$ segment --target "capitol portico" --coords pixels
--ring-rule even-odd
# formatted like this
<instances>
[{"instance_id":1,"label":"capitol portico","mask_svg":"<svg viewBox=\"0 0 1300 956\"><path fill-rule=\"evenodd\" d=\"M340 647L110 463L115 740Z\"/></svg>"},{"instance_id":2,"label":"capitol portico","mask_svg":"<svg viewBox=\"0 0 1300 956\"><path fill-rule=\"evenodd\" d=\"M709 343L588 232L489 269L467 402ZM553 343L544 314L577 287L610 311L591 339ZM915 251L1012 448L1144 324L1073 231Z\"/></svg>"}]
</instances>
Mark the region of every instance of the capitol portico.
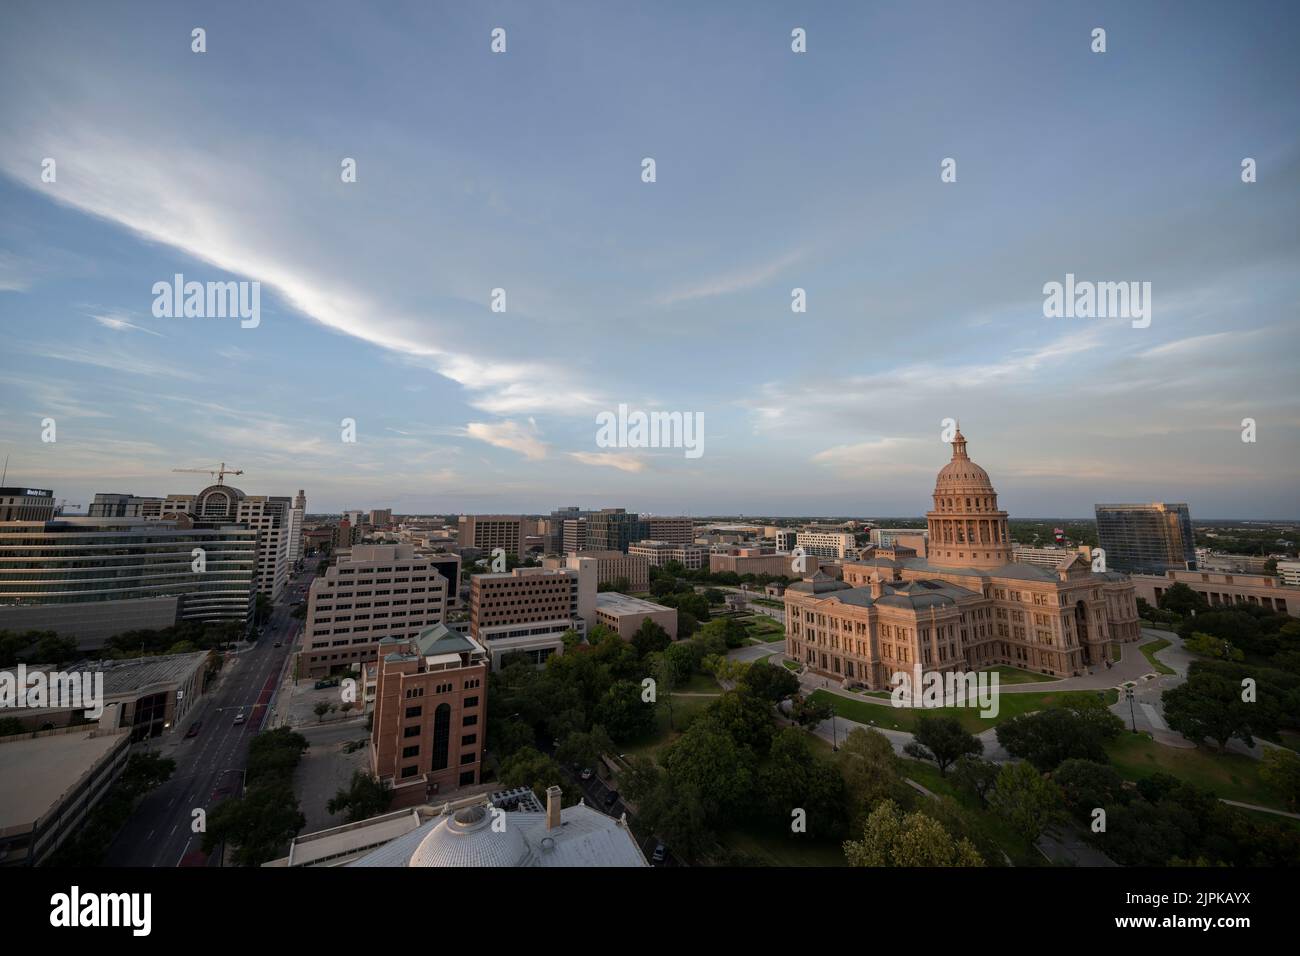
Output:
<instances>
[{"instance_id":1,"label":"capitol portico","mask_svg":"<svg viewBox=\"0 0 1300 956\"><path fill-rule=\"evenodd\" d=\"M893 673L901 671L964 671L1007 665L1061 677L1075 676L1107 659L1110 642L1136 641L1140 633L1134 586L1123 573L1093 572L1089 561L1080 553L1054 570L1013 562L1006 512L998 509L997 494L986 471L969 459L960 429L952 441L952 460L939 471L928 515L929 549L925 559L906 547L875 547L857 561L844 564L843 581L818 573L785 589L786 654L817 674L874 689L889 689Z\"/></svg>"}]
</instances>

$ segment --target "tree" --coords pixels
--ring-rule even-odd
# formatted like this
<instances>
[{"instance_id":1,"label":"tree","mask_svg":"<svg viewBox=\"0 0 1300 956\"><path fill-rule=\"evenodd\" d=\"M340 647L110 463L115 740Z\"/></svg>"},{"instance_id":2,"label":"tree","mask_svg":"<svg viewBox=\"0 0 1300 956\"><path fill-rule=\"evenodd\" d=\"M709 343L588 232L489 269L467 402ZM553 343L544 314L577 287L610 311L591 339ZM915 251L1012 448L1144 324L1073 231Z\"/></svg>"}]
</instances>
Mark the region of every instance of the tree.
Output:
<instances>
[{"instance_id":1,"label":"tree","mask_svg":"<svg viewBox=\"0 0 1300 956\"><path fill-rule=\"evenodd\" d=\"M733 617L712 620L701 628L700 633L705 638L721 637L725 649L738 648L747 645L749 638L748 631L740 621Z\"/></svg>"},{"instance_id":2,"label":"tree","mask_svg":"<svg viewBox=\"0 0 1300 956\"><path fill-rule=\"evenodd\" d=\"M775 702L788 698L799 691L800 686L798 678L785 667L773 665L765 661L755 661L745 670L739 682L759 697Z\"/></svg>"},{"instance_id":3,"label":"tree","mask_svg":"<svg viewBox=\"0 0 1300 956\"><path fill-rule=\"evenodd\" d=\"M648 617L642 621L640 626L631 638L631 644L636 650L639 657L644 658L650 654L662 651L672 643L672 639L663 627Z\"/></svg>"},{"instance_id":4,"label":"tree","mask_svg":"<svg viewBox=\"0 0 1300 956\"><path fill-rule=\"evenodd\" d=\"M958 719L948 715L934 715L921 713L918 717L913 741L906 745L905 750L910 756L935 762L942 776L946 776L947 767L962 756L979 756L984 750L983 742L963 729Z\"/></svg>"},{"instance_id":5,"label":"tree","mask_svg":"<svg viewBox=\"0 0 1300 956\"><path fill-rule=\"evenodd\" d=\"M597 765L602 755L613 751L614 745L602 726L596 724L589 731L573 733L564 738L556 748L556 757L561 763L586 767L593 767Z\"/></svg>"},{"instance_id":6,"label":"tree","mask_svg":"<svg viewBox=\"0 0 1300 956\"><path fill-rule=\"evenodd\" d=\"M22 721L14 717L4 717L0 719L0 737L9 736L26 733L28 732L28 728L24 725Z\"/></svg>"},{"instance_id":7,"label":"tree","mask_svg":"<svg viewBox=\"0 0 1300 956\"><path fill-rule=\"evenodd\" d=\"M839 759L840 772L844 780L847 806L857 826L877 804L900 793L902 786L897 759L890 741L878 730L853 728L840 746Z\"/></svg>"},{"instance_id":8,"label":"tree","mask_svg":"<svg viewBox=\"0 0 1300 956\"><path fill-rule=\"evenodd\" d=\"M953 766L953 784L960 791L975 799L982 805L986 803L988 795L995 783L999 769L997 764L971 756L961 756Z\"/></svg>"},{"instance_id":9,"label":"tree","mask_svg":"<svg viewBox=\"0 0 1300 956\"><path fill-rule=\"evenodd\" d=\"M806 730L811 730L822 722L831 718L835 713L833 705L828 701L814 699L812 695L795 694L791 700L790 718Z\"/></svg>"},{"instance_id":10,"label":"tree","mask_svg":"<svg viewBox=\"0 0 1300 956\"><path fill-rule=\"evenodd\" d=\"M999 743L1013 755L1029 761L1042 772L1050 771L1067 759L1078 758L1104 763L1108 760L1105 749L1106 742L1115 738L1123 731L1123 722L1098 700L1082 697L1062 706L1013 718L999 725L996 732Z\"/></svg>"},{"instance_id":11,"label":"tree","mask_svg":"<svg viewBox=\"0 0 1300 956\"><path fill-rule=\"evenodd\" d=\"M358 770L353 773L348 789L341 789L327 802L327 810L331 815L346 810L346 821L349 823L367 819L382 814L388 809L393 796L392 788L386 783Z\"/></svg>"},{"instance_id":12,"label":"tree","mask_svg":"<svg viewBox=\"0 0 1300 956\"><path fill-rule=\"evenodd\" d=\"M322 701L315 704L312 711L318 716L318 722L323 722L324 716L330 712L333 705L324 701Z\"/></svg>"},{"instance_id":13,"label":"tree","mask_svg":"<svg viewBox=\"0 0 1300 956\"><path fill-rule=\"evenodd\" d=\"M1160 608L1177 614L1182 617L1189 617L1193 611L1199 613L1209 608L1208 603L1204 597L1184 583L1179 582L1166 589L1160 597L1158 603Z\"/></svg>"},{"instance_id":14,"label":"tree","mask_svg":"<svg viewBox=\"0 0 1300 956\"><path fill-rule=\"evenodd\" d=\"M547 789L552 786L564 787L565 779L562 769L555 760L531 747L525 747L520 749L501 762L498 775L503 787L509 789L528 786L541 801L545 802Z\"/></svg>"},{"instance_id":15,"label":"tree","mask_svg":"<svg viewBox=\"0 0 1300 956\"><path fill-rule=\"evenodd\" d=\"M227 843L234 847L234 863L243 866L258 866L274 858L279 850L291 840L307 822L289 783L275 783L250 789L243 797L225 799L209 814L202 844L204 852L211 853L219 843Z\"/></svg>"},{"instance_id":16,"label":"tree","mask_svg":"<svg viewBox=\"0 0 1300 956\"><path fill-rule=\"evenodd\" d=\"M619 577L609 581L599 583L597 587L597 592L619 592L626 593L631 590L629 580L625 577Z\"/></svg>"},{"instance_id":17,"label":"tree","mask_svg":"<svg viewBox=\"0 0 1300 956\"><path fill-rule=\"evenodd\" d=\"M692 726L708 725L758 756L766 755L774 734L774 724L771 704L744 688L738 688L724 693L707 706Z\"/></svg>"},{"instance_id":18,"label":"tree","mask_svg":"<svg viewBox=\"0 0 1300 956\"><path fill-rule=\"evenodd\" d=\"M750 748L739 745L732 737L719 731L710 722L697 720L685 733L661 752L661 761L667 772L671 792L678 795L689 789L698 794L708 820L718 820L735 812L743 812L754 791L756 759Z\"/></svg>"},{"instance_id":19,"label":"tree","mask_svg":"<svg viewBox=\"0 0 1300 956\"><path fill-rule=\"evenodd\" d=\"M844 842L843 849L849 865L855 867L980 867L985 864L974 845L967 839L954 840L939 822L921 812L904 813L893 800L884 800L867 818L861 840Z\"/></svg>"},{"instance_id":20,"label":"tree","mask_svg":"<svg viewBox=\"0 0 1300 956\"><path fill-rule=\"evenodd\" d=\"M503 759L523 747L534 747L536 743L536 736L532 728L522 720L511 718L497 722L490 719L486 744L499 759Z\"/></svg>"},{"instance_id":21,"label":"tree","mask_svg":"<svg viewBox=\"0 0 1300 956\"><path fill-rule=\"evenodd\" d=\"M1064 761L1052 774L1052 779L1062 791L1065 806L1080 820L1089 820L1095 808L1113 808L1125 802L1125 797L1122 779L1116 771L1108 765L1078 758Z\"/></svg>"},{"instance_id":22,"label":"tree","mask_svg":"<svg viewBox=\"0 0 1300 956\"><path fill-rule=\"evenodd\" d=\"M654 727L654 706L642 701L640 685L627 681L618 681L609 687L600 698L593 712L594 721L602 725L613 740L620 742L628 741L649 733Z\"/></svg>"},{"instance_id":23,"label":"tree","mask_svg":"<svg viewBox=\"0 0 1300 956\"><path fill-rule=\"evenodd\" d=\"M998 774L995 785L989 795L989 806L999 814L1031 845L1035 844L1045 829L1062 816L1063 796L1058 786L1045 778L1028 761L1003 765Z\"/></svg>"},{"instance_id":24,"label":"tree","mask_svg":"<svg viewBox=\"0 0 1300 956\"><path fill-rule=\"evenodd\" d=\"M1169 727L1198 743L1207 738L1216 742L1220 751L1224 751L1229 740L1235 737L1243 740L1247 746L1254 746L1254 733L1271 733L1274 728L1269 718L1270 710L1258 704L1243 702L1241 686L1216 674L1193 671L1185 683L1164 693L1163 698L1165 719Z\"/></svg>"},{"instance_id":25,"label":"tree","mask_svg":"<svg viewBox=\"0 0 1300 956\"><path fill-rule=\"evenodd\" d=\"M1203 632L1195 631L1184 643L1185 649L1192 653L1207 657L1238 662L1244 660L1244 653L1240 648L1234 647L1227 641Z\"/></svg>"},{"instance_id":26,"label":"tree","mask_svg":"<svg viewBox=\"0 0 1300 956\"><path fill-rule=\"evenodd\" d=\"M1300 805L1300 756L1293 751L1282 748L1269 748L1260 761L1260 779L1268 786L1279 794L1286 802L1289 809L1295 811Z\"/></svg>"},{"instance_id":27,"label":"tree","mask_svg":"<svg viewBox=\"0 0 1300 956\"><path fill-rule=\"evenodd\" d=\"M792 727L787 727L777 734L771 744L768 760L761 766L758 776L759 789L774 820L789 827L794 810L803 810L807 834L818 837L832 837L842 834L844 825L845 785L842 778L835 768L821 761L813 754L807 735Z\"/></svg>"}]
</instances>

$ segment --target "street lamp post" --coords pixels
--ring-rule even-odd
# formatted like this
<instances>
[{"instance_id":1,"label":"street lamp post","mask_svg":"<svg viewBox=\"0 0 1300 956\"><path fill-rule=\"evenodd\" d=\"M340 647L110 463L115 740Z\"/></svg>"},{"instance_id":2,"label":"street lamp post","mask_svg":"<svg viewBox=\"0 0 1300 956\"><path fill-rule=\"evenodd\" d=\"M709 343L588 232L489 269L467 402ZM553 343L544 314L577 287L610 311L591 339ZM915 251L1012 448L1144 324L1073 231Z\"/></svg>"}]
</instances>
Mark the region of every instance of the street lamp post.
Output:
<instances>
[{"instance_id":1,"label":"street lamp post","mask_svg":"<svg viewBox=\"0 0 1300 956\"><path fill-rule=\"evenodd\" d=\"M1126 688L1126 696L1130 705L1130 709L1132 726L1132 731L1136 734L1137 732L1134 707L1134 691L1132 687Z\"/></svg>"}]
</instances>

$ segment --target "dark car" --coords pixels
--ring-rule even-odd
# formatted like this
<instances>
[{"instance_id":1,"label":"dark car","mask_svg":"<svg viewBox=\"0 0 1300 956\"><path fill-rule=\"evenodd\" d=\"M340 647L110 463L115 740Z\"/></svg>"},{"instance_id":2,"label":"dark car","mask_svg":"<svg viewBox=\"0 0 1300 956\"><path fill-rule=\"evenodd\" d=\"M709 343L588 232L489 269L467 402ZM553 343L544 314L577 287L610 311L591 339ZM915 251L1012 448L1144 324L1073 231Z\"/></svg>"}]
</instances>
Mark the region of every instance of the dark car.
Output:
<instances>
[{"instance_id":1,"label":"dark car","mask_svg":"<svg viewBox=\"0 0 1300 956\"><path fill-rule=\"evenodd\" d=\"M282 642L277 640L273 643L273 647L278 648L282 646Z\"/></svg>"},{"instance_id":2,"label":"dark car","mask_svg":"<svg viewBox=\"0 0 1300 956\"><path fill-rule=\"evenodd\" d=\"M620 796L618 792L613 790L607 792L604 801L604 805L607 810L612 808L617 802Z\"/></svg>"},{"instance_id":3,"label":"dark car","mask_svg":"<svg viewBox=\"0 0 1300 956\"><path fill-rule=\"evenodd\" d=\"M652 863L657 864L661 864L665 861L667 852L666 847L662 842L657 842L653 851L651 859Z\"/></svg>"},{"instance_id":4,"label":"dark car","mask_svg":"<svg viewBox=\"0 0 1300 956\"><path fill-rule=\"evenodd\" d=\"M583 781L588 781L593 777L594 773L593 769L588 767L589 768L583 768L580 773L580 779Z\"/></svg>"},{"instance_id":5,"label":"dark car","mask_svg":"<svg viewBox=\"0 0 1300 956\"><path fill-rule=\"evenodd\" d=\"M185 738L193 738L197 736L202 725L202 721L195 721L187 730L185 734Z\"/></svg>"}]
</instances>

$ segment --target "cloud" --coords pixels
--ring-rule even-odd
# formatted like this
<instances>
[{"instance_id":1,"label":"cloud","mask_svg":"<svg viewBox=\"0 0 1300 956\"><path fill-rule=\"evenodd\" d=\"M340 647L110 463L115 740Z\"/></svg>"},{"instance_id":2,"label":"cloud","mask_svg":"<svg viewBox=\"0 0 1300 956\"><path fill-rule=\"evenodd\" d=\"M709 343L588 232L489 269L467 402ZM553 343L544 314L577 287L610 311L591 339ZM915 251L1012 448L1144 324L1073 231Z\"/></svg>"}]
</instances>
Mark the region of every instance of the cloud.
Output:
<instances>
[{"instance_id":1,"label":"cloud","mask_svg":"<svg viewBox=\"0 0 1300 956\"><path fill-rule=\"evenodd\" d=\"M623 471L633 473L638 473L644 470L646 464L642 460L625 454L614 452L568 452L569 456L587 465L610 467Z\"/></svg>"},{"instance_id":2,"label":"cloud","mask_svg":"<svg viewBox=\"0 0 1300 956\"><path fill-rule=\"evenodd\" d=\"M93 319L101 325L114 331L124 332L137 331L160 337L165 337L160 333L127 321L123 316L131 313L111 312L106 314L89 314Z\"/></svg>"},{"instance_id":3,"label":"cloud","mask_svg":"<svg viewBox=\"0 0 1300 956\"><path fill-rule=\"evenodd\" d=\"M772 280L790 266L803 259L807 254L806 250L799 249L785 254L776 259L748 269L731 272L711 277L667 293L656 300L660 306L669 306L689 301L735 293L759 286Z\"/></svg>"},{"instance_id":4,"label":"cloud","mask_svg":"<svg viewBox=\"0 0 1300 956\"><path fill-rule=\"evenodd\" d=\"M530 460L540 460L546 458L549 446L537 437L535 428L527 429L514 421L507 420L495 423L472 422L467 424L464 433L468 437L498 447L517 452Z\"/></svg>"}]
</instances>

